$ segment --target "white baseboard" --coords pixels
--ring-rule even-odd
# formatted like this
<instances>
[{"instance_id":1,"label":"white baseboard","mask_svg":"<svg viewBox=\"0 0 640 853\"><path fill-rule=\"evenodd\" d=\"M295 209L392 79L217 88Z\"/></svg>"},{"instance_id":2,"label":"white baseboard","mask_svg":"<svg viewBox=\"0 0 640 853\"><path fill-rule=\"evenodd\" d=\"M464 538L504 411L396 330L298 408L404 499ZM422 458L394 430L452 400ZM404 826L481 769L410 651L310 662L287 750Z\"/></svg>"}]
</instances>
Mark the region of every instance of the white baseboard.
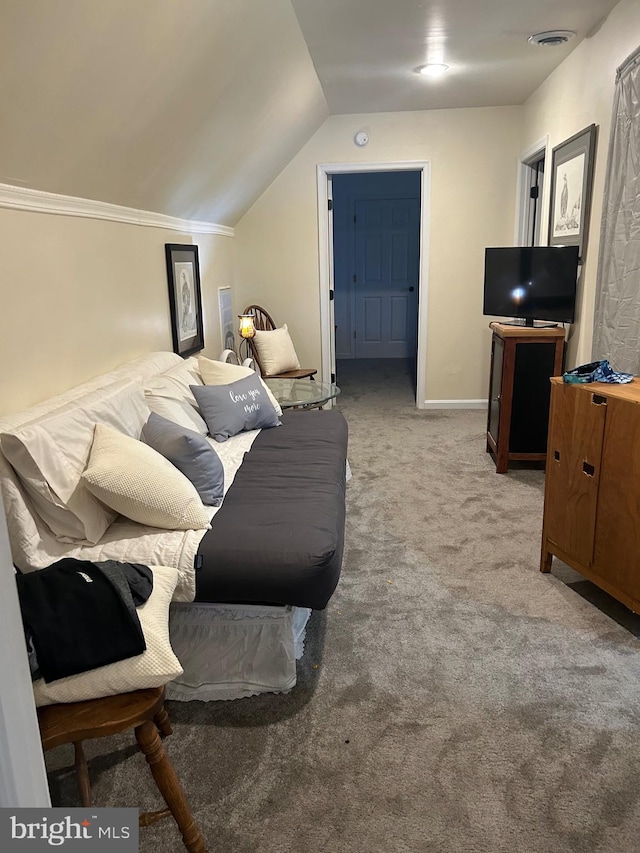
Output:
<instances>
[{"instance_id":1,"label":"white baseboard","mask_svg":"<svg viewBox=\"0 0 640 853\"><path fill-rule=\"evenodd\" d=\"M460 400L425 400L422 408L427 409L486 409L488 404L488 399L462 399Z\"/></svg>"}]
</instances>

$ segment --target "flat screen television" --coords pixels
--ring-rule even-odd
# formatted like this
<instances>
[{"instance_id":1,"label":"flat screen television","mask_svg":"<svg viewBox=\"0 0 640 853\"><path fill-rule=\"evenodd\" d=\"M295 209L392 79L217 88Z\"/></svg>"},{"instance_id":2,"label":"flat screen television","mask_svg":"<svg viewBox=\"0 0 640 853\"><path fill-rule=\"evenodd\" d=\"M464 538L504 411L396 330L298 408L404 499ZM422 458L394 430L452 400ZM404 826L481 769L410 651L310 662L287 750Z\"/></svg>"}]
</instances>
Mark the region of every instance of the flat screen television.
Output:
<instances>
[{"instance_id":1,"label":"flat screen television","mask_svg":"<svg viewBox=\"0 0 640 853\"><path fill-rule=\"evenodd\" d=\"M558 323L573 323L575 315L576 290L578 267L578 246L565 246L547 247L537 246L533 247L513 247L485 248L485 258L483 314L488 315L513 318L524 322L519 324L534 326L534 320Z\"/></svg>"}]
</instances>

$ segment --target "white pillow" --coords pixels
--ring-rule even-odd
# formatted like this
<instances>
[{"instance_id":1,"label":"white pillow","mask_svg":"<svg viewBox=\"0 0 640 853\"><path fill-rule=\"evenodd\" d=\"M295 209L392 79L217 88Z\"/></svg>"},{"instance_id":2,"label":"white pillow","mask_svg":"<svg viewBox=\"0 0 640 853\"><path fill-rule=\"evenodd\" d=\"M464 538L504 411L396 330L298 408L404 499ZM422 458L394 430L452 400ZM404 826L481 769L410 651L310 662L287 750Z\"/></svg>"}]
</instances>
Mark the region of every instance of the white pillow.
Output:
<instances>
[{"instance_id":1,"label":"white pillow","mask_svg":"<svg viewBox=\"0 0 640 853\"><path fill-rule=\"evenodd\" d=\"M268 376L300 368L300 364L288 331L287 325L285 323L283 327L268 331L257 330L253 339L253 343L257 350L263 369L264 375Z\"/></svg>"},{"instance_id":2,"label":"white pillow","mask_svg":"<svg viewBox=\"0 0 640 853\"><path fill-rule=\"evenodd\" d=\"M89 671L53 681L47 684L43 679L36 680L33 685L36 706L82 701L142 689L162 686L182 674L183 669L170 644L168 624L169 614L169 605L179 578L178 570L172 568L153 566L153 590L147 601L137 610L147 647L142 654Z\"/></svg>"},{"instance_id":3,"label":"white pillow","mask_svg":"<svg viewBox=\"0 0 640 853\"><path fill-rule=\"evenodd\" d=\"M132 520L144 525L173 530L206 529L210 527L208 514L193 484L174 466L157 452L143 442L125 435L107 426L96 424L95 435L88 466L82 476L87 487L98 499L117 512Z\"/></svg>"},{"instance_id":4,"label":"white pillow","mask_svg":"<svg viewBox=\"0 0 640 853\"><path fill-rule=\"evenodd\" d=\"M256 374L251 368L244 366L231 364L224 362L209 359L202 356L198 356L198 363L200 374L205 385L228 385L238 380ZM263 380L259 377L262 384L275 409L278 416L282 415L282 409L274 395Z\"/></svg>"},{"instance_id":5,"label":"white pillow","mask_svg":"<svg viewBox=\"0 0 640 853\"><path fill-rule=\"evenodd\" d=\"M82 400L71 402L49 414L2 434L2 451L21 479L36 508L58 538L85 540L93 544L97 543L116 516L86 489L82 477L91 450L96 423L105 424L138 439L150 413L139 384L128 381L122 381L87 394ZM49 504L49 513L45 512L44 505Z\"/></svg>"},{"instance_id":6,"label":"white pillow","mask_svg":"<svg viewBox=\"0 0 640 853\"><path fill-rule=\"evenodd\" d=\"M35 513L58 538L72 541L85 539L84 527L78 518L57 496L50 488L34 460L21 442L12 436L2 436L2 449L7 457L11 455L13 464L22 488L26 494L28 504L32 504Z\"/></svg>"},{"instance_id":7,"label":"white pillow","mask_svg":"<svg viewBox=\"0 0 640 853\"><path fill-rule=\"evenodd\" d=\"M145 392L145 398L150 411L187 429L197 432L203 436L207 434L206 424L198 412L186 402L159 393L157 394Z\"/></svg>"},{"instance_id":8,"label":"white pillow","mask_svg":"<svg viewBox=\"0 0 640 853\"><path fill-rule=\"evenodd\" d=\"M190 358L160 375L146 380L143 385L146 403L151 411L188 429L194 430L203 435L207 435L207 425L197 410L197 404L189 386L203 384L195 358Z\"/></svg>"}]
</instances>

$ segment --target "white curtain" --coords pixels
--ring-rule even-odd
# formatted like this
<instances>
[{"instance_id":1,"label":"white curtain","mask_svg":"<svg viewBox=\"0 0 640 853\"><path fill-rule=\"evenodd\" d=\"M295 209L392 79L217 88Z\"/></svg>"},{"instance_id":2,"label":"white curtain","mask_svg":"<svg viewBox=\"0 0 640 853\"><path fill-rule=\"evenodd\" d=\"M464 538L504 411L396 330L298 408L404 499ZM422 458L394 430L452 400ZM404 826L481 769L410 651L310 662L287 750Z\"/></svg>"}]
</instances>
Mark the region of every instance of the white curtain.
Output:
<instances>
[{"instance_id":1,"label":"white curtain","mask_svg":"<svg viewBox=\"0 0 640 853\"><path fill-rule=\"evenodd\" d=\"M640 48L620 66L617 72L601 229L593 344L593 359L607 358L615 369L640 375Z\"/></svg>"}]
</instances>

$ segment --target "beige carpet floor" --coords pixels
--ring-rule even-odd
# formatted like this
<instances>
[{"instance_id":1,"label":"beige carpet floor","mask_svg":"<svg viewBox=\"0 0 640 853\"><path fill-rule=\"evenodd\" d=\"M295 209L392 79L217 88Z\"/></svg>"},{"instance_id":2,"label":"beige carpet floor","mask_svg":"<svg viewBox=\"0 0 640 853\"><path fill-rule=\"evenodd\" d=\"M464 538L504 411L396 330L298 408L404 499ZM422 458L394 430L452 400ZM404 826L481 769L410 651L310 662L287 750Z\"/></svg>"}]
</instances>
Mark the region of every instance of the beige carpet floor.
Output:
<instances>
[{"instance_id":1,"label":"beige carpet floor","mask_svg":"<svg viewBox=\"0 0 640 853\"><path fill-rule=\"evenodd\" d=\"M538 572L544 480L543 470L521 467L499 476L485 450L486 414L481 411L417 411L409 365L398 361L339 364L340 407L349 422L352 480L348 487L346 548L341 582L327 610L312 614L297 687L288 695L268 695L227 703L169 703L175 734L165 742L211 851L219 853L485 853L633 853L640 849L640 620L570 570L557 564L550 576ZM157 807L157 797L143 760L127 737L88 745L96 804ZM174 824L164 821L141 831L141 851L183 850ZM73 780L57 771L71 753L48 754L53 804L77 805Z\"/></svg>"}]
</instances>

